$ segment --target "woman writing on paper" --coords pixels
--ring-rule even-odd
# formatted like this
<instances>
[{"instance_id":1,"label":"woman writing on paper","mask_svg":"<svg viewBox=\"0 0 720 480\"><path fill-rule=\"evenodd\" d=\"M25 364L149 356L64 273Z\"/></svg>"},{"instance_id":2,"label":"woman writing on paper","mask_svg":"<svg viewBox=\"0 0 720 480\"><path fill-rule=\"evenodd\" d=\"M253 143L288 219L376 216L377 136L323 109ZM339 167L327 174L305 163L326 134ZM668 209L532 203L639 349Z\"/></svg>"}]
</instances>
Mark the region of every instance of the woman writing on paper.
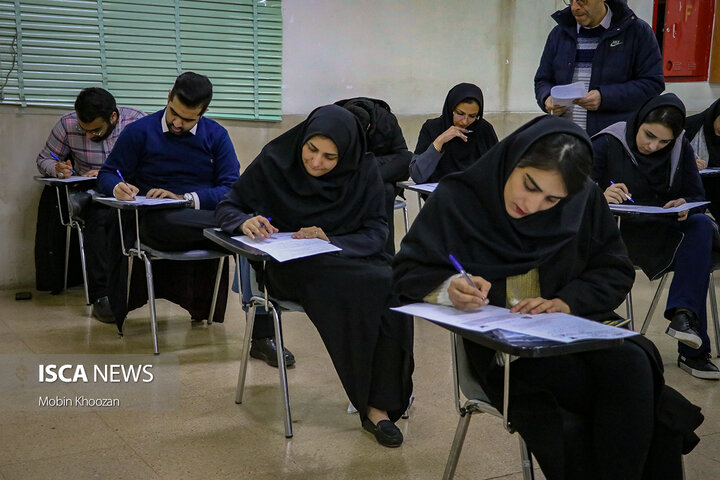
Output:
<instances>
[{"instance_id":1,"label":"woman writing on paper","mask_svg":"<svg viewBox=\"0 0 720 480\"><path fill-rule=\"evenodd\" d=\"M471 83L461 83L452 88L446 96L441 116L427 121L422 125L410 165L410 176L415 183L437 182L447 174L464 170L499 141L491 124L483 119L483 95L480 88Z\"/></svg>"},{"instance_id":2,"label":"woman writing on paper","mask_svg":"<svg viewBox=\"0 0 720 480\"><path fill-rule=\"evenodd\" d=\"M420 212L394 261L394 289L404 301L423 301L451 305L463 309L480 307L488 303L526 313L565 312L595 320L618 318L613 313L633 284L634 272L613 219L598 188L588 179L592 158L591 144L584 130L567 120L545 115L530 122L495 146L467 171L445 177ZM632 339L618 346L596 351L541 359L520 358L511 367L509 419L513 427L521 433L548 479L640 479L646 469L657 467L668 479L679 478L680 452L651 450L655 437L668 429L659 425L654 410L658 397L672 391L664 386L661 363L656 348L645 338ZM465 340L464 345L475 375L496 408L502 410L503 370L492 350ZM673 391L674 407L684 421L678 423L689 437L701 420L699 410ZM453 254L471 276L474 288L456 274L448 255ZM563 422L569 416L579 419L580 430L568 430Z\"/></svg>"},{"instance_id":3,"label":"woman writing on paper","mask_svg":"<svg viewBox=\"0 0 720 480\"><path fill-rule=\"evenodd\" d=\"M348 396L359 412L365 429L371 432L382 445L398 447L404 438L394 423L407 408L412 388L412 321L410 317L388 310L392 275L389 260L383 249L388 234L382 182L374 158L366 152L363 128L353 114L337 105L319 107L303 122L269 143L246 169L227 196L217 207L217 220L226 232L264 238L278 231L296 232L296 238L320 238L340 247L342 251L280 263L268 261L263 278L271 296L300 303L320 334Z\"/></svg>"},{"instance_id":4,"label":"woman writing on paper","mask_svg":"<svg viewBox=\"0 0 720 480\"><path fill-rule=\"evenodd\" d=\"M686 107L674 94L669 93L650 99L625 122L615 123L593 137L595 159L592 176L603 190L607 203L624 203L631 197L636 204L669 207L704 200L704 192L691 146L683 134ZM707 333L706 298L711 264L712 239L716 227L711 218L703 213L701 209L686 210L674 215L650 215L621 219L621 230L631 258L652 281L668 271L674 270L664 317L671 321L665 333L678 339L678 367L696 377L707 379L720 379L718 369L710 360L710 343Z\"/></svg>"}]
</instances>

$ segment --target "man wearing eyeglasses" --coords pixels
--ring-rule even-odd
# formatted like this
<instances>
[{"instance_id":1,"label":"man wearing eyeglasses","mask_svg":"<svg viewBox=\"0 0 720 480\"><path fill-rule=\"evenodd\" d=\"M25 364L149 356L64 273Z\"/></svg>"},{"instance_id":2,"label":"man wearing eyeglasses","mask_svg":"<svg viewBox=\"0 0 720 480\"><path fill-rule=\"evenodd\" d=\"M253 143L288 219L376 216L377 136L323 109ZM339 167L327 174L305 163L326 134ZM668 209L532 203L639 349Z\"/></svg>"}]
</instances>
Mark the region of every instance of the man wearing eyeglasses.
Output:
<instances>
[{"instance_id":1,"label":"man wearing eyeglasses","mask_svg":"<svg viewBox=\"0 0 720 480\"><path fill-rule=\"evenodd\" d=\"M630 113L640 107L647 99L664 91L664 80L662 68L662 56L654 34L650 26L636 16L623 0L565 0L567 7L554 13L552 17L558 24L549 34L534 80L536 99L542 110L554 115L560 115L570 119L585 129L591 135L618 121L625 120ZM581 81L589 92L583 97L575 100L570 107L555 105L550 94L552 87Z\"/></svg>"},{"instance_id":2,"label":"man wearing eyeglasses","mask_svg":"<svg viewBox=\"0 0 720 480\"><path fill-rule=\"evenodd\" d=\"M95 177L108 156L121 132L126 126L145 115L141 110L125 107L118 107L112 94L103 88L91 87L82 90L76 98L73 111L62 116L53 128L36 161L39 172L46 177L66 178L75 175ZM84 222L84 241L88 279L88 294L93 307L93 316L104 322L114 322L107 297L106 263L106 219L111 213L110 209L90 203L90 195L84 191L71 191L69 201L77 207L72 214ZM65 245L57 245L48 250L49 236L47 231L62 230L61 237L64 243L64 228L57 222L58 214L54 211L57 201L53 187L47 187L41 196L36 243L36 277L38 289L59 290L64 282L47 278L59 276L49 273L56 270L64 272L62 266L56 269L52 266L53 258L64 259L64 253L45 258L49 251L62 252Z\"/></svg>"}]
</instances>

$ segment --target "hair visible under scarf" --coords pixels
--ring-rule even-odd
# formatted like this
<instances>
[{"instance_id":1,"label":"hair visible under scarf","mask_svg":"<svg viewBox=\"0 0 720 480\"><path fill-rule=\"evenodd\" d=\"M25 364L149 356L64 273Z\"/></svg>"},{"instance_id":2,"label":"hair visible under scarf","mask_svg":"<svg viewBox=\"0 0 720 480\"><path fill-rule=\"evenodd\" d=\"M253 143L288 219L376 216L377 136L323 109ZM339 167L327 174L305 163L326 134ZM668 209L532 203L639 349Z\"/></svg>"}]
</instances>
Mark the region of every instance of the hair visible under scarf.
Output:
<instances>
[{"instance_id":1,"label":"hair visible under scarf","mask_svg":"<svg viewBox=\"0 0 720 480\"><path fill-rule=\"evenodd\" d=\"M477 162L465 171L448 176L441 181L420 212L409 232L403 240L401 248L395 259L395 276L402 292L414 292L414 298L422 298L455 272L448 259L448 254L453 253L466 269L493 281L526 272L540 265L570 242L578 232L583 217L589 190L596 187L587 178L581 191L562 200L552 208L518 219L513 218L507 213L504 197L504 188L510 174L534 144L549 136L568 134L577 138L587 147L581 151L591 152L591 143L585 131L570 121L556 117L544 116L535 119L521 127L491 149Z\"/></svg>"},{"instance_id":2,"label":"hair visible under scarf","mask_svg":"<svg viewBox=\"0 0 720 480\"><path fill-rule=\"evenodd\" d=\"M642 154L637 147L636 138L639 130L645 120L651 112L657 109L667 107L678 109L684 119L685 113L685 106L675 94L667 93L649 99L643 106L629 117L626 126L626 141L638 165L640 171L652 190L657 193L664 193L669 186L670 176L671 154L677 138L661 149L651 154ZM671 125L663 125L667 128L673 129Z\"/></svg>"}]
</instances>

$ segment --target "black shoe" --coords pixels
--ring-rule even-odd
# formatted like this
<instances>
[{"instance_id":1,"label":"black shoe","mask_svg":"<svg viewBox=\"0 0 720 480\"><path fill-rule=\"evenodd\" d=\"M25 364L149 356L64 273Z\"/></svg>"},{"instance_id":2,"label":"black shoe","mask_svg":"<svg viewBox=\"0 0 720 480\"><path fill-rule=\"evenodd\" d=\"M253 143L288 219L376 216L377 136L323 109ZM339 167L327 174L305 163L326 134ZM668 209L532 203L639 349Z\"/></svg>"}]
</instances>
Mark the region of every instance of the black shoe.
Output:
<instances>
[{"instance_id":1,"label":"black shoe","mask_svg":"<svg viewBox=\"0 0 720 480\"><path fill-rule=\"evenodd\" d=\"M697 329L697 321L695 315L691 312L687 310L681 310L674 314L666 332L669 336L673 337L680 342L694 349L699 349L702 344L702 341Z\"/></svg>"},{"instance_id":2,"label":"black shoe","mask_svg":"<svg viewBox=\"0 0 720 480\"><path fill-rule=\"evenodd\" d=\"M399 447L403 442L403 434L395 424L389 420L380 420L377 424L373 424L369 418L365 418L362 423L364 429L374 435L378 443L384 446L392 448Z\"/></svg>"},{"instance_id":3,"label":"black shoe","mask_svg":"<svg viewBox=\"0 0 720 480\"><path fill-rule=\"evenodd\" d=\"M277 351L276 341L274 337L265 337L267 338L253 339L251 341L250 357L265 361L268 365L278 368ZM284 348L284 353L286 368L295 365L295 357L290 351Z\"/></svg>"},{"instance_id":4,"label":"black shoe","mask_svg":"<svg viewBox=\"0 0 720 480\"><path fill-rule=\"evenodd\" d=\"M684 371L698 378L713 380L720 380L720 372L717 366L710 361L710 353L705 354L694 358L679 355L678 360L678 366Z\"/></svg>"},{"instance_id":5,"label":"black shoe","mask_svg":"<svg viewBox=\"0 0 720 480\"><path fill-rule=\"evenodd\" d=\"M110 324L116 323L114 316L111 309L109 300L107 296L104 296L94 301L92 305L92 316L98 320L103 323Z\"/></svg>"}]
</instances>

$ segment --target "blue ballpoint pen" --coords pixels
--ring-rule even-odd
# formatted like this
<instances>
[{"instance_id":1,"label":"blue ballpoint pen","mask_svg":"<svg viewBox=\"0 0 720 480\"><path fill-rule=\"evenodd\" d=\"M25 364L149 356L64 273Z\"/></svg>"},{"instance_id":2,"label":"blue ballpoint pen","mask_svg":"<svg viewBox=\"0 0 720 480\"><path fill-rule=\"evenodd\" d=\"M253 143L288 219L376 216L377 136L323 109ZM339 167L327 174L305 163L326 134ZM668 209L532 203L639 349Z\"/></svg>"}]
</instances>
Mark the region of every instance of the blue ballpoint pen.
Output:
<instances>
[{"instance_id":1,"label":"blue ballpoint pen","mask_svg":"<svg viewBox=\"0 0 720 480\"><path fill-rule=\"evenodd\" d=\"M463 277L472 288L478 289L467 273L462 266L455 257L451 254L449 254L449 258L454 267ZM484 297L480 298L484 301L487 299Z\"/></svg>"},{"instance_id":2,"label":"blue ballpoint pen","mask_svg":"<svg viewBox=\"0 0 720 480\"><path fill-rule=\"evenodd\" d=\"M628 200L633 203L634 203L634 201L629 194L624 194L623 192L623 196ZM615 183L615 182L611 180L610 183L612 185L616 184Z\"/></svg>"},{"instance_id":3,"label":"blue ballpoint pen","mask_svg":"<svg viewBox=\"0 0 720 480\"><path fill-rule=\"evenodd\" d=\"M52 157L57 161L63 163L63 162L57 155L52 152L49 152ZM71 167L71 173L75 175L76 175L76 171Z\"/></svg>"},{"instance_id":4,"label":"blue ballpoint pen","mask_svg":"<svg viewBox=\"0 0 720 480\"><path fill-rule=\"evenodd\" d=\"M128 185L124 178L123 177L119 169L116 169L116 173L117 173L122 183L126 183L124 184ZM135 198L133 195L133 199Z\"/></svg>"}]
</instances>

